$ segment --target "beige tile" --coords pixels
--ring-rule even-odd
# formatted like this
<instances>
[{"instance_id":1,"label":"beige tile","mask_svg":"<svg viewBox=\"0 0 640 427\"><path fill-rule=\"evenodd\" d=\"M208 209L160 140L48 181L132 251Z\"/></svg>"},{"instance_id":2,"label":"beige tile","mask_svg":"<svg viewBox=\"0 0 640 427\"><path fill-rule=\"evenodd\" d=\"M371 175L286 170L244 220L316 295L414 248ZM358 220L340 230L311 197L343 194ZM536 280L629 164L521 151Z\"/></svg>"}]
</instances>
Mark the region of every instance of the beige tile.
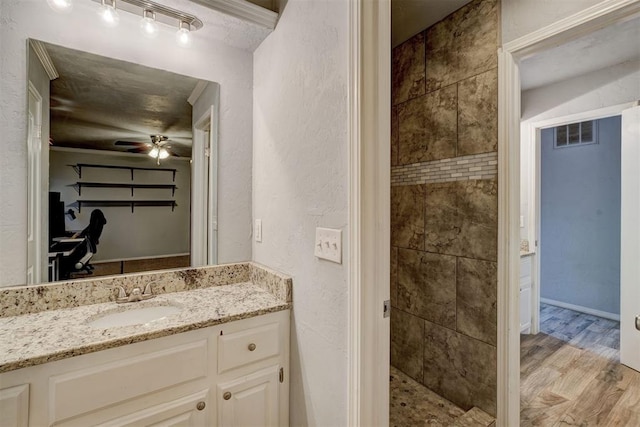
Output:
<instances>
[{"instance_id":1,"label":"beige tile","mask_svg":"<svg viewBox=\"0 0 640 427\"><path fill-rule=\"evenodd\" d=\"M498 29L498 13L497 0L476 0L471 2L425 31L425 45L426 65L425 72L427 93L497 67Z\"/></svg>"},{"instance_id":2,"label":"beige tile","mask_svg":"<svg viewBox=\"0 0 640 427\"><path fill-rule=\"evenodd\" d=\"M391 247L390 256L391 260L390 271L390 300L392 307L397 307L398 280L398 247Z\"/></svg>"},{"instance_id":3,"label":"beige tile","mask_svg":"<svg viewBox=\"0 0 640 427\"><path fill-rule=\"evenodd\" d=\"M407 164L455 157L457 137L457 85L452 85L402 104L398 108L399 143L398 156L398 163L402 165Z\"/></svg>"},{"instance_id":4,"label":"beige tile","mask_svg":"<svg viewBox=\"0 0 640 427\"><path fill-rule=\"evenodd\" d=\"M425 243L425 251L493 261L497 261L497 181L493 180L472 180L430 184L426 184Z\"/></svg>"},{"instance_id":5,"label":"beige tile","mask_svg":"<svg viewBox=\"0 0 640 427\"><path fill-rule=\"evenodd\" d=\"M389 426L398 427L437 425L444 426L450 425L458 418L464 415L464 411L411 378L392 366L390 370L390 413Z\"/></svg>"},{"instance_id":6,"label":"beige tile","mask_svg":"<svg viewBox=\"0 0 640 427\"><path fill-rule=\"evenodd\" d=\"M474 0L457 11L449 17L453 22L454 29L457 76L459 80L467 78L497 67L498 31L498 0Z\"/></svg>"},{"instance_id":7,"label":"beige tile","mask_svg":"<svg viewBox=\"0 0 640 427\"><path fill-rule=\"evenodd\" d=\"M456 182L448 182L444 183L426 184L425 242L425 249L430 252L445 254L456 255L460 254L460 238L461 229L458 211L458 188L460 184Z\"/></svg>"},{"instance_id":8,"label":"beige tile","mask_svg":"<svg viewBox=\"0 0 640 427\"><path fill-rule=\"evenodd\" d=\"M398 307L405 311L443 326L454 329L456 324L456 258L452 256L442 255L407 249L400 249L398 255Z\"/></svg>"},{"instance_id":9,"label":"beige tile","mask_svg":"<svg viewBox=\"0 0 640 427\"><path fill-rule=\"evenodd\" d=\"M458 204L458 210L460 217L461 236L459 254L466 257L486 260L497 261L498 198L497 193L497 179L485 179L483 180L475 180L461 181L460 186Z\"/></svg>"},{"instance_id":10,"label":"beige tile","mask_svg":"<svg viewBox=\"0 0 640 427\"><path fill-rule=\"evenodd\" d=\"M481 74L458 82L458 132L457 155L462 156L497 151L497 127L498 115L497 68Z\"/></svg>"},{"instance_id":11,"label":"beige tile","mask_svg":"<svg viewBox=\"0 0 640 427\"><path fill-rule=\"evenodd\" d=\"M454 33L455 29L453 19L446 18L425 31L426 79L426 92L429 93L454 83L458 80L457 65L457 58L454 43Z\"/></svg>"},{"instance_id":12,"label":"beige tile","mask_svg":"<svg viewBox=\"0 0 640 427\"><path fill-rule=\"evenodd\" d=\"M420 33L393 49L392 54L392 106L425 94L425 58L424 33Z\"/></svg>"},{"instance_id":13,"label":"beige tile","mask_svg":"<svg viewBox=\"0 0 640 427\"><path fill-rule=\"evenodd\" d=\"M399 369L412 378L418 381L422 381L423 369L423 364L422 357L424 345L423 332L424 334L424 321L416 316L409 314L397 309L391 311L391 364Z\"/></svg>"},{"instance_id":14,"label":"beige tile","mask_svg":"<svg viewBox=\"0 0 640 427\"><path fill-rule=\"evenodd\" d=\"M493 345L497 345L497 264L493 262L464 258L457 258L456 301L457 331Z\"/></svg>"},{"instance_id":15,"label":"beige tile","mask_svg":"<svg viewBox=\"0 0 640 427\"><path fill-rule=\"evenodd\" d=\"M424 377L423 383L432 390L466 410L476 406L494 417L496 412L496 394L497 356L495 347L425 320L424 367Z\"/></svg>"},{"instance_id":16,"label":"beige tile","mask_svg":"<svg viewBox=\"0 0 640 427\"><path fill-rule=\"evenodd\" d=\"M424 249L424 228L425 206L425 190L424 185L406 186L392 187L391 192L391 242L393 246L405 248L420 249Z\"/></svg>"},{"instance_id":17,"label":"beige tile","mask_svg":"<svg viewBox=\"0 0 640 427\"><path fill-rule=\"evenodd\" d=\"M398 165L398 153L399 137L398 120L398 116L397 107L393 106L391 109L391 162L392 167Z\"/></svg>"}]
</instances>

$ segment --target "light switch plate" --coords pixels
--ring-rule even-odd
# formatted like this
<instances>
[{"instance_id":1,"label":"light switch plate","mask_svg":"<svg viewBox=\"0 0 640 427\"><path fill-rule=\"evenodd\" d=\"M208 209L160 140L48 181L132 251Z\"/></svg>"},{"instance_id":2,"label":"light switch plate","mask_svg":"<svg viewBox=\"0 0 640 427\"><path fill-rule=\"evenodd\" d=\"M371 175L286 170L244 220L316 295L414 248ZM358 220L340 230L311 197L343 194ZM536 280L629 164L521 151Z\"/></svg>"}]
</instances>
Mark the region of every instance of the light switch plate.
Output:
<instances>
[{"instance_id":1,"label":"light switch plate","mask_svg":"<svg viewBox=\"0 0 640 427\"><path fill-rule=\"evenodd\" d=\"M255 241L258 242L262 242L262 223L261 219L256 219L255 222Z\"/></svg>"},{"instance_id":2,"label":"light switch plate","mask_svg":"<svg viewBox=\"0 0 640 427\"><path fill-rule=\"evenodd\" d=\"M341 240L342 231L340 230L324 228L316 228L316 234L314 255L319 258L324 259L341 264L342 262L342 238Z\"/></svg>"}]
</instances>

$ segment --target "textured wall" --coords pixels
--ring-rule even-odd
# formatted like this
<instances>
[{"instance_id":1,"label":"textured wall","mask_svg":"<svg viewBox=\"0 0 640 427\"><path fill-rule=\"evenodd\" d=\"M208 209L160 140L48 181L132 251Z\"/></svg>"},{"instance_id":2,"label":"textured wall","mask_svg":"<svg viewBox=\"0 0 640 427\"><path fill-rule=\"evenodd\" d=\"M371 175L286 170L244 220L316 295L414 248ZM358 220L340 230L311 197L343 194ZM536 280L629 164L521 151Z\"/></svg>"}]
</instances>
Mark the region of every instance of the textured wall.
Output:
<instances>
[{"instance_id":1,"label":"textured wall","mask_svg":"<svg viewBox=\"0 0 640 427\"><path fill-rule=\"evenodd\" d=\"M578 12L593 5L603 2L605 0L502 0L502 42L505 43L544 27Z\"/></svg>"},{"instance_id":2,"label":"textured wall","mask_svg":"<svg viewBox=\"0 0 640 427\"><path fill-rule=\"evenodd\" d=\"M328 0L288 0L276 29L254 53L254 145L253 202L254 218L262 219L262 243L253 244L254 260L293 276L293 309L291 335L291 390L290 413L292 426L347 426L347 360L348 261L344 255L342 265L314 258L315 227L329 227L343 230L343 244L348 232L348 102L348 2ZM348 248L343 245L343 255L348 253Z\"/></svg>"},{"instance_id":3,"label":"textured wall","mask_svg":"<svg viewBox=\"0 0 640 427\"><path fill-rule=\"evenodd\" d=\"M616 314L620 311L620 272L621 158L621 120L619 116L598 120L598 144L553 149L553 128L543 129L541 137L541 263L540 291L542 297Z\"/></svg>"},{"instance_id":4,"label":"textured wall","mask_svg":"<svg viewBox=\"0 0 640 427\"><path fill-rule=\"evenodd\" d=\"M497 202L496 152L497 148L497 58L499 10L497 0L475 0L393 50L392 89L392 172L397 175L402 171L405 179L392 185L391 200L392 288L391 363L428 387L465 409L475 406L496 415L496 362L497 320L496 316Z\"/></svg>"},{"instance_id":5,"label":"textured wall","mask_svg":"<svg viewBox=\"0 0 640 427\"><path fill-rule=\"evenodd\" d=\"M0 89L2 100L0 107L0 144L3 154L0 158L0 238L0 285L24 284L26 276L26 229L27 207L26 191L27 165L26 148L27 38L31 37L63 46L217 82L221 85L219 197L219 229L225 228L225 221L239 221L242 247L236 252L238 261L251 259L250 226L250 205L246 205L247 195L251 193L252 117L252 53L224 45L219 40L194 38L192 46L188 49L179 48L174 42L174 33L169 31L152 40L140 38L138 28L139 17L122 13L119 28L108 30L97 23L95 2L76 1L72 14L65 15L53 12L44 0L1 0L0 5ZM189 8L188 2L177 0L175 7Z\"/></svg>"}]
</instances>

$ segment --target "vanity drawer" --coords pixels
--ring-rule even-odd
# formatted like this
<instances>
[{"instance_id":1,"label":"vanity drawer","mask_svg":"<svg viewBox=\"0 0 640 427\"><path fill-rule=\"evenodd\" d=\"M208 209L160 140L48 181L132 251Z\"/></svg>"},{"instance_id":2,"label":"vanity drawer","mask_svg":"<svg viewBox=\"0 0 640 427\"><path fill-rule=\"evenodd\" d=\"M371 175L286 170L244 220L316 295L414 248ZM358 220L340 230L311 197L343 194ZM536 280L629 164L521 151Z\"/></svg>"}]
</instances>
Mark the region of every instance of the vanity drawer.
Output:
<instances>
[{"instance_id":1,"label":"vanity drawer","mask_svg":"<svg viewBox=\"0 0 640 427\"><path fill-rule=\"evenodd\" d=\"M222 335L219 336L218 345L218 372L220 373L261 360L278 355L280 342L280 331L278 323L273 323L262 326Z\"/></svg>"},{"instance_id":2,"label":"vanity drawer","mask_svg":"<svg viewBox=\"0 0 640 427\"><path fill-rule=\"evenodd\" d=\"M50 409L50 424L55 424L65 420L85 414L89 414L107 407L119 404L190 381L206 377L207 373L207 340L201 340L190 344L182 345L166 350L145 354L135 357L50 377L49 381Z\"/></svg>"}]
</instances>

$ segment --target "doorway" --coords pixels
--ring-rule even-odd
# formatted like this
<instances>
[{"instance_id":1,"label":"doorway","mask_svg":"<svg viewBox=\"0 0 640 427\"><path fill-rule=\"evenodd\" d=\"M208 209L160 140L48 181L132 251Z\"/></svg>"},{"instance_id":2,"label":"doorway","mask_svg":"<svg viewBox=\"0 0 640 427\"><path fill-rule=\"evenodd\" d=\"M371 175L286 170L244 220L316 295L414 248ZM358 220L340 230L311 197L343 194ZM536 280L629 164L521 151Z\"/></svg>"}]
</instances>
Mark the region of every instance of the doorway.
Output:
<instances>
[{"instance_id":1,"label":"doorway","mask_svg":"<svg viewBox=\"0 0 640 427\"><path fill-rule=\"evenodd\" d=\"M621 119L619 115L596 119L598 112L589 112L581 119L575 115L572 119L553 119L536 132L536 159L529 159L524 151L521 163L534 163L537 179L535 185L537 203L534 209L536 245L522 258L538 263L539 279L533 290L539 303L532 307L538 314L534 334L525 333L521 338L521 425L552 425L558 422L598 421L596 425L636 417L633 411L628 413L624 402L636 391L624 382L640 380L640 373L620 364L620 233ZM521 278L531 272L530 264L521 261ZM521 176L525 188L528 176Z\"/></svg>"},{"instance_id":2,"label":"doorway","mask_svg":"<svg viewBox=\"0 0 640 427\"><path fill-rule=\"evenodd\" d=\"M519 217L521 210L519 194L521 118L527 118L526 95L521 92L522 65L525 61L555 46L567 45L586 35L596 40L605 40L594 35L600 30L607 29L631 20L638 15L638 4L612 3L593 7L583 14L550 26L530 35L504 45L500 55L500 153L499 174L502 178L500 211L499 288L498 306L499 326L499 357L498 362L499 400L504 402L503 410L499 407L499 418L508 425L516 425L520 420L519 401L520 348L519 343L519 306L518 290L520 234L520 224L528 222ZM564 115L575 113L569 106L571 100L582 101L580 111L589 110L585 98L581 98L574 81L565 76L567 80L549 90L560 96L572 97L562 104L557 104L555 114L564 109ZM606 85L592 81L588 91L583 90L582 95L591 95L597 98L597 108L615 104L606 94ZM633 317L629 314L625 315L625 309L630 313L635 307L622 303L622 325L633 325ZM622 128L626 130L625 115L633 121L637 113L633 111L624 111ZM626 271L627 259L624 242L622 242L622 272ZM638 289L630 289L628 299L637 301ZM638 96L633 89L625 94L632 97L623 101L628 102L636 100ZM602 58L578 50L584 58ZM629 187L637 190L637 183L627 179ZM635 228L630 234L634 242L639 236ZM628 245L631 250L637 249L636 243ZM623 288L625 273L621 273ZM636 149L633 144L627 144L632 150ZM623 129L623 148L626 133ZM625 217L623 204L622 224ZM601 413L597 419L604 421ZM627 191L623 183L623 194ZM625 168L623 159L623 178ZM633 204L636 196L631 199Z\"/></svg>"}]
</instances>

